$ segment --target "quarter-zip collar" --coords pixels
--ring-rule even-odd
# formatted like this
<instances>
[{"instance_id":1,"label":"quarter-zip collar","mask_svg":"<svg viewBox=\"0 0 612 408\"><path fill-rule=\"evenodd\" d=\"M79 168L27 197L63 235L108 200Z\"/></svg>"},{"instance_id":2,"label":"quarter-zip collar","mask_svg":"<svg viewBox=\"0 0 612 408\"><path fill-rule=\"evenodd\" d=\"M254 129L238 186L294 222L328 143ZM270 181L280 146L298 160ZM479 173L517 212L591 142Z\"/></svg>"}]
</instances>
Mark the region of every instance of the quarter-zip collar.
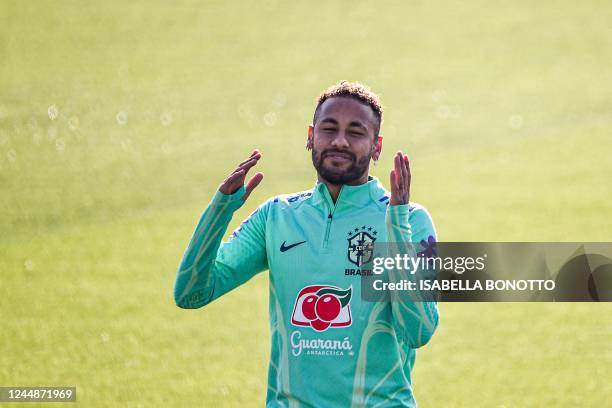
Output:
<instances>
[{"instance_id":1,"label":"quarter-zip collar","mask_svg":"<svg viewBox=\"0 0 612 408\"><path fill-rule=\"evenodd\" d=\"M321 207L335 214L358 207L362 207L370 205L374 203L382 207L386 205L384 198L386 192L383 186L377 178L372 176L368 176L368 182L358 185L342 185L337 199L335 205L334 204L328 189L324 183L317 181L313 190L313 196L312 201L313 205Z\"/></svg>"}]
</instances>

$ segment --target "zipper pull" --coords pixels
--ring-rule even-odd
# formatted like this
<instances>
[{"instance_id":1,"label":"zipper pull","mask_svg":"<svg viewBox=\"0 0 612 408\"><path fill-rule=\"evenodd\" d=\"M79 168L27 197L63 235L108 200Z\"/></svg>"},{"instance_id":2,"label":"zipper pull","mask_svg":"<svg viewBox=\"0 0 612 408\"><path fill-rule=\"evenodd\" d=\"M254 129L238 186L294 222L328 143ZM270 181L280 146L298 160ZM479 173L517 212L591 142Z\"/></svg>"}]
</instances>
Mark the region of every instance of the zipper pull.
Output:
<instances>
[{"instance_id":1,"label":"zipper pull","mask_svg":"<svg viewBox=\"0 0 612 408\"><path fill-rule=\"evenodd\" d=\"M331 211L328 215L328 219L332 219L332 214Z\"/></svg>"}]
</instances>

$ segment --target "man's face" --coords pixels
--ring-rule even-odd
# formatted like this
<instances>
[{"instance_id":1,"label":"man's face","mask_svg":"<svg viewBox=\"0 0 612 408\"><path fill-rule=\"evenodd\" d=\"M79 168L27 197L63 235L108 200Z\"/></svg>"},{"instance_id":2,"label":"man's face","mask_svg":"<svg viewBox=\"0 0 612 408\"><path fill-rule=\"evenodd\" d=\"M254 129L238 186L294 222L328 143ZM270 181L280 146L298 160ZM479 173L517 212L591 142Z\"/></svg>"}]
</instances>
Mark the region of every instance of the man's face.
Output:
<instances>
[{"instance_id":1,"label":"man's face","mask_svg":"<svg viewBox=\"0 0 612 408\"><path fill-rule=\"evenodd\" d=\"M368 173L370 158L378 159L380 152L382 138L374 136L376 129L377 119L371 107L350 97L332 97L324 102L319 108L315 123L309 129L309 141L312 147L312 158L313 164L321 178L332 184L338 185L345 184L358 184Z\"/></svg>"}]
</instances>

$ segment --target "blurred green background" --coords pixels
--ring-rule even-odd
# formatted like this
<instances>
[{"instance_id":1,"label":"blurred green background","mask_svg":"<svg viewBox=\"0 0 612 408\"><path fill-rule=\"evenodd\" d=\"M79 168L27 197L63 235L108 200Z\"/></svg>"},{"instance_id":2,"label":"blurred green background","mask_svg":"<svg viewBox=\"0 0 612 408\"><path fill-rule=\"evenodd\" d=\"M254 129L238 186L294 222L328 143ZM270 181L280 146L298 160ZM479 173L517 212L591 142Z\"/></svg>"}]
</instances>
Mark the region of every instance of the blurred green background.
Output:
<instances>
[{"instance_id":1,"label":"blurred green background","mask_svg":"<svg viewBox=\"0 0 612 408\"><path fill-rule=\"evenodd\" d=\"M265 398L269 345L266 273L203 309L188 311L176 308L172 296L176 269L199 216L226 173L256 146L265 154L259 167L267 177L234 219L232 229L261 201L271 196L311 188L316 176L303 145L318 92L342 79L363 81L382 97L385 112L383 157L373 173L387 183L391 152L401 148L411 156L413 179L412 199L428 207L443 241L612 241L612 25L612 3L603 1L502 1L320 2L0 1L0 385L76 385L79 405L90 407L262 406ZM607 405L612 391L612 305L608 304L441 304L441 324L431 343L418 352L414 381L416 398L422 407L599 407Z\"/></svg>"}]
</instances>

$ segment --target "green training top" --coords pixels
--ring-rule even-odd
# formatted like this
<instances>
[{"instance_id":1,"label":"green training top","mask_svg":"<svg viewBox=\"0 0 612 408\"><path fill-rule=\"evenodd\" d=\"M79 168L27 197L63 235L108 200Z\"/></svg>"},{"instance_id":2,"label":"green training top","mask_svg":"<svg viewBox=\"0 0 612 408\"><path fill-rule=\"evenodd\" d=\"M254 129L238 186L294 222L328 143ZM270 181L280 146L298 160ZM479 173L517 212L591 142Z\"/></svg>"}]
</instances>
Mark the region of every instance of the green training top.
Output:
<instances>
[{"instance_id":1,"label":"green training top","mask_svg":"<svg viewBox=\"0 0 612 408\"><path fill-rule=\"evenodd\" d=\"M372 272L359 267L373 257L365 245L375 242L414 242L416 247L436 244L436 233L431 217L424 207L415 203L390 206L388 193L376 177L369 177L369 182L355 186L343 185L334 205L326 185L318 182L312 190L271 198L255 210L231 236L227 242L221 242L233 215L243 204L244 186L232 195L225 195L218 191L202 215L180 263L174 289L176 306L187 309L200 308L247 281L257 273L269 269L269 311L271 335L271 353L268 372L267 406L309 407L416 406L412 388L411 371L415 361L415 349L429 342L438 324L438 308L436 302L366 302L361 299L361 276Z\"/></svg>"}]
</instances>

